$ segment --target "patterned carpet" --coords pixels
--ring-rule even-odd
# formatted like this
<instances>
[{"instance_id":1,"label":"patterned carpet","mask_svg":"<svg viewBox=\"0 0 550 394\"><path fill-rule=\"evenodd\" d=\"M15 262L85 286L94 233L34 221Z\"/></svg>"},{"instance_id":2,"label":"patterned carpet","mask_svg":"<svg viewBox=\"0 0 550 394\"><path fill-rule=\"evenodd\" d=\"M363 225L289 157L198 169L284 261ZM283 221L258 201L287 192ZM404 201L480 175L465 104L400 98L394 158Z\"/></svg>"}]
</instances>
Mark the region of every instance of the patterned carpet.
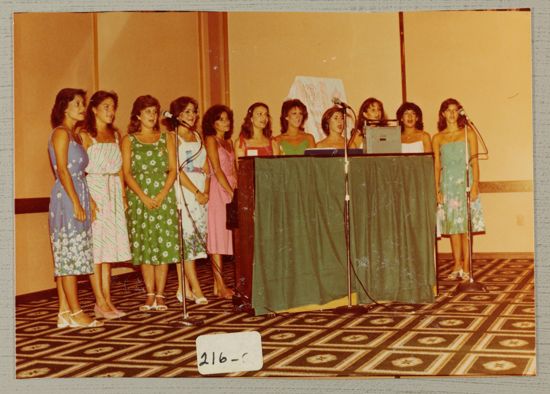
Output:
<instances>
[{"instance_id":1,"label":"patterned carpet","mask_svg":"<svg viewBox=\"0 0 550 394\"><path fill-rule=\"evenodd\" d=\"M440 295L434 304L419 305L391 304L389 309L379 305L362 315L338 315L329 311L257 316L233 311L232 302L213 298L210 267L204 262L197 266L209 305L191 305L189 309L192 317L204 319L205 325L201 327L180 326L181 308L174 296L177 282L175 270L170 271L167 290L169 310L165 312L141 312L137 309L144 301L144 290L137 274L118 276L113 283L113 296L119 307L130 313L121 319L107 321L103 327L86 329L56 328L57 299L54 293L18 296L16 308L16 378L63 377L198 377L195 343L196 337L202 334L254 330L261 334L264 362L262 370L216 376L295 377L321 376L325 377L350 376L356 377L395 376L467 376L536 375L535 351L534 267L532 259L476 259L476 279L487 287L489 293L463 293L451 296L457 282L444 280L450 272L450 260L439 261L439 279ZM90 287L81 284L81 302L85 310L92 312L94 302ZM233 264L225 264L225 278L232 277Z\"/></svg>"}]
</instances>

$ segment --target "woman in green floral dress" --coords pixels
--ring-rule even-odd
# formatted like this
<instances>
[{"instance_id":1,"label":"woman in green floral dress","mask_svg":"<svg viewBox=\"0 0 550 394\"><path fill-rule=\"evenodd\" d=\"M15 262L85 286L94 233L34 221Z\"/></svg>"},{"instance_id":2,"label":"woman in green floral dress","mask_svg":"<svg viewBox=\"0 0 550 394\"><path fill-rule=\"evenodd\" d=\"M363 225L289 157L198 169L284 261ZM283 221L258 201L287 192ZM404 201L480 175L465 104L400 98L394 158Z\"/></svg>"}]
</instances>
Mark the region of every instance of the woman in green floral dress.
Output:
<instances>
[{"instance_id":1,"label":"woman in green floral dress","mask_svg":"<svg viewBox=\"0 0 550 394\"><path fill-rule=\"evenodd\" d=\"M122 140L123 169L125 181L128 187L128 225L133 264L140 265L147 293L146 303L139 310L166 310L164 291L168 270L168 264L179 262L179 252L176 201L173 185L176 178L176 160L175 143L173 135L160 131L158 122L160 107L158 100L151 96L138 96L133 105L128 133Z\"/></svg>"},{"instance_id":2,"label":"woman in green floral dress","mask_svg":"<svg viewBox=\"0 0 550 394\"><path fill-rule=\"evenodd\" d=\"M477 137L474 131L468 127L467 119L459 113L461 106L457 100L451 98L444 101L440 106L438 127L439 133L433 137L433 147L437 201L443 215L441 219L441 234L450 236L454 265L453 269L448 279L459 279L468 280L470 269L466 201L466 153L465 134L468 142L470 197L470 213L473 233L478 232L483 232L485 228L479 195L479 174Z\"/></svg>"}]
</instances>

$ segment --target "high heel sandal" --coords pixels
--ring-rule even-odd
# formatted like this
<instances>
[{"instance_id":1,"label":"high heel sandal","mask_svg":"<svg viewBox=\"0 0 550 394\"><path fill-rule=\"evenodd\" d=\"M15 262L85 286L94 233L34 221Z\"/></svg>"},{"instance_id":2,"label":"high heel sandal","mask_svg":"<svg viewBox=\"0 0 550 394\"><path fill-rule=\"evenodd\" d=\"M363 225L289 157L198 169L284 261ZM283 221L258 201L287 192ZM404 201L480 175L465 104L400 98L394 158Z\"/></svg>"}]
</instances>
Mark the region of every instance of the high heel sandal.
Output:
<instances>
[{"instance_id":1,"label":"high heel sandal","mask_svg":"<svg viewBox=\"0 0 550 394\"><path fill-rule=\"evenodd\" d=\"M156 310L160 311L164 311L168 310L168 306L165 304L160 304L162 305L156 304ZM156 302L156 298L160 298L165 299L165 297L166 296L157 294L155 297L155 304Z\"/></svg>"},{"instance_id":2,"label":"high heel sandal","mask_svg":"<svg viewBox=\"0 0 550 394\"><path fill-rule=\"evenodd\" d=\"M119 310L115 307L112 308L112 309L114 313L116 313L118 318L120 318L126 316L127 314L126 312Z\"/></svg>"},{"instance_id":3,"label":"high heel sandal","mask_svg":"<svg viewBox=\"0 0 550 394\"><path fill-rule=\"evenodd\" d=\"M104 323L100 321L96 320L94 320L87 324L78 322L73 318L79 314L83 313L83 312L82 308L80 310L76 312L69 315L70 321L70 325L68 325L72 328L85 328L100 327L104 325Z\"/></svg>"},{"instance_id":4,"label":"high heel sandal","mask_svg":"<svg viewBox=\"0 0 550 394\"><path fill-rule=\"evenodd\" d=\"M453 271L447 276L447 279L451 280L455 280L461 278L462 278L463 272L462 268L461 270Z\"/></svg>"},{"instance_id":5,"label":"high heel sandal","mask_svg":"<svg viewBox=\"0 0 550 394\"><path fill-rule=\"evenodd\" d=\"M208 301L204 296L198 297L192 292L190 297L186 296L186 299L199 305L204 305L208 304Z\"/></svg>"},{"instance_id":6,"label":"high heel sandal","mask_svg":"<svg viewBox=\"0 0 550 394\"><path fill-rule=\"evenodd\" d=\"M139 309L141 311L145 311L156 310L157 307L156 302L156 296L155 293L146 293L146 295L147 297L152 296L154 296L155 298L153 302L154 303L150 305L146 304L140 306Z\"/></svg>"},{"instance_id":7,"label":"high heel sandal","mask_svg":"<svg viewBox=\"0 0 550 394\"><path fill-rule=\"evenodd\" d=\"M181 291L180 291L176 293L176 297L179 302L182 303L183 301L183 296Z\"/></svg>"},{"instance_id":8,"label":"high heel sandal","mask_svg":"<svg viewBox=\"0 0 550 394\"><path fill-rule=\"evenodd\" d=\"M462 272L461 278L463 281L467 281L471 279L470 278L469 272Z\"/></svg>"},{"instance_id":9,"label":"high heel sandal","mask_svg":"<svg viewBox=\"0 0 550 394\"><path fill-rule=\"evenodd\" d=\"M94 306L94 313L96 318L115 319L120 317L117 313L116 311L105 311L100 308L96 303Z\"/></svg>"},{"instance_id":10,"label":"high heel sandal","mask_svg":"<svg viewBox=\"0 0 550 394\"><path fill-rule=\"evenodd\" d=\"M70 316L66 316L69 318L67 320L64 316L68 314L70 314L70 310L68 310L58 313L57 326L57 328L63 328L70 327Z\"/></svg>"}]
</instances>

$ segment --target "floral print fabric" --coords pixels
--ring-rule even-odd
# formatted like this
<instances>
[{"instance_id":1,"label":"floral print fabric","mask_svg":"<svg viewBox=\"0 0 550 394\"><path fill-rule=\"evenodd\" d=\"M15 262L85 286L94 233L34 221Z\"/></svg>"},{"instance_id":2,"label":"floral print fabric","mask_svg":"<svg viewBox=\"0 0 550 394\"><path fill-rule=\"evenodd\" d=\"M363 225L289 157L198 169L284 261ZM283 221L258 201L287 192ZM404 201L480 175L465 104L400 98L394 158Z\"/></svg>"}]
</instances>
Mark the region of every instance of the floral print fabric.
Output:
<instances>
[{"instance_id":1,"label":"floral print fabric","mask_svg":"<svg viewBox=\"0 0 550 394\"><path fill-rule=\"evenodd\" d=\"M441 225L441 234L458 234L467 232L466 199L465 149L464 141L458 141L443 144L440 148L441 156L441 192L443 196L443 202L438 215L439 222ZM484 232L485 228L480 197L478 195L477 200L471 201L470 210L472 225L472 232ZM473 179L472 170L469 166L469 173L470 183Z\"/></svg>"},{"instance_id":2,"label":"floral print fabric","mask_svg":"<svg viewBox=\"0 0 550 394\"><path fill-rule=\"evenodd\" d=\"M149 264L154 265L179 262L178 230L175 193L173 186L159 208L151 210L145 207L142 201L130 188L127 193L128 201L127 217L133 265ZM131 141L131 167L132 175L146 195L154 198L163 188L167 174L168 162L168 153L166 145L166 134L162 133L158 141L154 143L141 143L133 134L129 137Z\"/></svg>"}]
</instances>

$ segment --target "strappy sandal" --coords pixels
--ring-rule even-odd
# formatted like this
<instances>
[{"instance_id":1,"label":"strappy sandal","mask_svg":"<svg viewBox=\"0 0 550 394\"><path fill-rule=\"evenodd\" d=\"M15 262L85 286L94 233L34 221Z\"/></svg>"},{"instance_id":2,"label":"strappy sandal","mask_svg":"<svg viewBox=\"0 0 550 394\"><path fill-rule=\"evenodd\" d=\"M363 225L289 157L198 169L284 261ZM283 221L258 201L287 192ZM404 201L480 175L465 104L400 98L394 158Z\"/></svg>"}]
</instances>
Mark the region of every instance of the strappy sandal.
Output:
<instances>
[{"instance_id":1,"label":"strappy sandal","mask_svg":"<svg viewBox=\"0 0 550 394\"><path fill-rule=\"evenodd\" d=\"M155 293L146 293L147 297L152 296L154 296L155 297L154 301L152 305L145 304L140 306L139 309L141 311L147 311L154 310L157 308L156 301L156 296Z\"/></svg>"},{"instance_id":2,"label":"strappy sandal","mask_svg":"<svg viewBox=\"0 0 550 394\"><path fill-rule=\"evenodd\" d=\"M87 324L83 323L80 323L75 320L74 317L81 313L84 313L82 309L78 311L69 315L70 321L70 325L68 325L72 328L85 328L100 327L104 325L104 323L100 321L96 320L94 320Z\"/></svg>"},{"instance_id":3,"label":"strappy sandal","mask_svg":"<svg viewBox=\"0 0 550 394\"><path fill-rule=\"evenodd\" d=\"M451 280L455 280L461 278L462 278L463 272L462 268L461 270L453 271L447 276L447 279Z\"/></svg>"},{"instance_id":4,"label":"strappy sandal","mask_svg":"<svg viewBox=\"0 0 550 394\"><path fill-rule=\"evenodd\" d=\"M57 328L63 328L70 327L70 316L68 316L66 315L70 314L70 310L68 310L58 313L57 326ZM65 315L66 316L68 317L66 319Z\"/></svg>"},{"instance_id":5,"label":"strappy sandal","mask_svg":"<svg viewBox=\"0 0 550 394\"><path fill-rule=\"evenodd\" d=\"M469 272L462 272L461 279L464 281L469 281L470 279L470 277Z\"/></svg>"},{"instance_id":6,"label":"strappy sandal","mask_svg":"<svg viewBox=\"0 0 550 394\"><path fill-rule=\"evenodd\" d=\"M156 304L156 308L157 311L164 311L168 310L168 306L165 304L160 304L162 305ZM156 298L160 298L165 299L165 296L163 295L158 294L154 297ZM156 299L155 298L155 303L156 303Z\"/></svg>"}]
</instances>

